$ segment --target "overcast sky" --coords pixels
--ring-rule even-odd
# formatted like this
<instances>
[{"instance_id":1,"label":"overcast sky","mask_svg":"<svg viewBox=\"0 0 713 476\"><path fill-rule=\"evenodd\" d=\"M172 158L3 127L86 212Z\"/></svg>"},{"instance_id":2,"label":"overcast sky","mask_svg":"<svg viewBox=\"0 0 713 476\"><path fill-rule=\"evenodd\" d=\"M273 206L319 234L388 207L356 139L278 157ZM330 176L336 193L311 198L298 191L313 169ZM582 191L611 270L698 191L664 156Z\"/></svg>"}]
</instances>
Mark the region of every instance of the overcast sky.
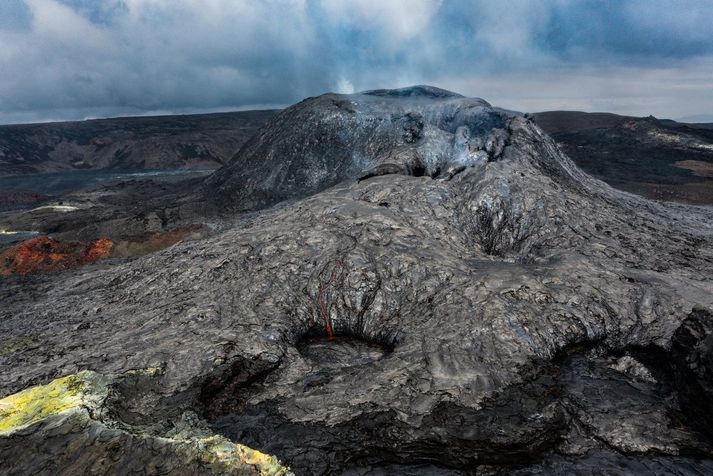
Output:
<instances>
[{"instance_id":1,"label":"overcast sky","mask_svg":"<svg viewBox=\"0 0 713 476\"><path fill-rule=\"evenodd\" d=\"M529 1L421 0L0 0L0 123L80 119L106 116L231 110L286 105L328 91L346 92L420 84L430 84L485 99L497 106L524 111L569 109L713 121L713 0L533 0Z\"/></svg>"}]
</instances>

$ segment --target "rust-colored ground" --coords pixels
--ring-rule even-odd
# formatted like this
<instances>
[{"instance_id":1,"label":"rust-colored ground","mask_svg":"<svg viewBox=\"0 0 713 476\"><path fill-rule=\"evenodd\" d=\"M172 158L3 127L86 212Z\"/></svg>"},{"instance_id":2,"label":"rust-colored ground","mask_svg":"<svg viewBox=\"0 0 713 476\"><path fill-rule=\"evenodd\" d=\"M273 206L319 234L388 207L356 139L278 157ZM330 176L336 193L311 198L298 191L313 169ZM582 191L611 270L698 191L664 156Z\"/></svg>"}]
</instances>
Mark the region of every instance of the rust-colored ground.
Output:
<instances>
[{"instance_id":1,"label":"rust-colored ground","mask_svg":"<svg viewBox=\"0 0 713 476\"><path fill-rule=\"evenodd\" d=\"M16 274L23 275L46 272L55 272L93 263L101 259L110 257L117 258L130 258L140 256L166 248L186 239L203 237L208 233L207 227L200 225L194 225L183 228L164 232L151 233L115 241L107 239L100 239L85 243L61 241L46 237L39 237L28 240L0 252L0 276L8 276Z\"/></svg>"},{"instance_id":2,"label":"rust-colored ground","mask_svg":"<svg viewBox=\"0 0 713 476\"><path fill-rule=\"evenodd\" d=\"M86 243L68 242L61 242L48 237L38 237L26 241L5 250L0 255L0 275L5 276L16 274L25 275L40 272L54 272L93 263L110 255L113 247L113 242L107 239L101 239Z\"/></svg>"}]
</instances>

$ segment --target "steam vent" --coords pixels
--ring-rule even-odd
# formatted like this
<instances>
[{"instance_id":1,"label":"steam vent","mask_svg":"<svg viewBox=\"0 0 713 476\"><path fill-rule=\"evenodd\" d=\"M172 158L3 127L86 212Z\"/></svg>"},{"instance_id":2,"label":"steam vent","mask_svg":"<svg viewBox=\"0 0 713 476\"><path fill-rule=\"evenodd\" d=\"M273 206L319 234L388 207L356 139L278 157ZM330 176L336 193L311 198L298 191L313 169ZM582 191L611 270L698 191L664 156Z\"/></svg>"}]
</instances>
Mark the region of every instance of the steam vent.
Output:
<instances>
[{"instance_id":1,"label":"steam vent","mask_svg":"<svg viewBox=\"0 0 713 476\"><path fill-rule=\"evenodd\" d=\"M427 86L409 88L309 98L275 115L227 164L208 178L191 199L235 225L207 239L186 242L114 267L94 267L70 271L62 281L47 281L35 295L3 294L0 311L0 458L13 474L125 474L142 469L157 474L650 474L713 474L713 210L709 208L654 202L613 189L581 172L529 118L512 115L485 102Z\"/></svg>"}]
</instances>

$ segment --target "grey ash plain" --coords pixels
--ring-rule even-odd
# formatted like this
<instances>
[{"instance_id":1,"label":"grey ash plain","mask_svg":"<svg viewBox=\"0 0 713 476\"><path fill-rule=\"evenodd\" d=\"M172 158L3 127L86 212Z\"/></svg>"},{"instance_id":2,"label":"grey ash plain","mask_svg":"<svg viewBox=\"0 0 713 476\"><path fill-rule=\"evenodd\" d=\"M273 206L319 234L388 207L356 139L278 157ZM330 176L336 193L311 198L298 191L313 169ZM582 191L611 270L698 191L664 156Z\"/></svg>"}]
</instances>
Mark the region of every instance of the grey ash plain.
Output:
<instances>
[{"instance_id":1,"label":"grey ash plain","mask_svg":"<svg viewBox=\"0 0 713 476\"><path fill-rule=\"evenodd\" d=\"M298 474L620 474L643 473L698 474L713 473L711 402L713 362L713 209L653 201L615 189L581 171L531 119L512 116L482 101L426 86L412 88L310 98L277 114L225 165L196 189L160 206L177 222L208 214L229 224L211 238L183 243L128 263L80 269L26 283L20 278L5 279L0 286L0 334L19 344L0 355L0 393L4 395L84 369L120 376L133 369L161 369L125 388L109 409L128 430L162 437L188 425L209 430L279 457ZM78 464L96 462L100 440L86 443ZM23 454L22 440L0 446L0 455ZM39 446L71 443L30 433ZM328 341L325 314L336 338Z\"/></svg>"}]
</instances>

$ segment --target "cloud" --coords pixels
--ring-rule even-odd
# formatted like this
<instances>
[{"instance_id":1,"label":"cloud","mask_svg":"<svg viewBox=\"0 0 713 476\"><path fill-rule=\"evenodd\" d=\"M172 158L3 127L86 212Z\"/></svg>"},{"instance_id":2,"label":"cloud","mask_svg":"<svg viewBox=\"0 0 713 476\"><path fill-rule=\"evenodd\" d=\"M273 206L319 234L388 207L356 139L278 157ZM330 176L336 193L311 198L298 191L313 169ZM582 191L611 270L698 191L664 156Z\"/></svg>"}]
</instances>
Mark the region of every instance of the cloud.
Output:
<instances>
[{"instance_id":1,"label":"cloud","mask_svg":"<svg viewBox=\"0 0 713 476\"><path fill-rule=\"evenodd\" d=\"M354 29L367 32L378 36L381 43L388 49L395 49L399 47L399 43L409 40L422 34L427 28L429 23L439 10L443 0L322 0L319 4L324 13L324 17L331 27Z\"/></svg>"},{"instance_id":2,"label":"cloud","mask_svg":"<svg viewBox=\"0 0 713 476\"><path fill-rule=\"evenodd\" d=\"M713 12L699 1L627 0L606 3L594 0L492 1L476 0L164 0L2 0L0 8L0 122L175 111L219 110L269 104L285 105L326 91L347 91L425 83L454 88L464 93L482 96L494 103L522 110L555 108L608 109L634 114L652 114L674 117L707 113L713 109L710 75L713 55Z\"/></svg>"},{"instance_id":3,"label":"cloud","mask_svg":"<svg viewBox=\"0 0 713 476\"><path fill-rule=\"evenodd\" d=\"M533 112L547 110L581 110L610 112L643 116L653 114L658 117L678 119L684 116L695 116L684 111L709 111L699 105L713 105L713 56L700 59L680 61L668 66L652 67L642 67L635 65L619 65L579 68L573 71L558 71L520 72L504 76L497 74L482 75L475 80L469 76L445 80L443 84L446 88L460 91L468 95L483 96L493 103L507 108Z\"/></svg>"}]
</instances>

